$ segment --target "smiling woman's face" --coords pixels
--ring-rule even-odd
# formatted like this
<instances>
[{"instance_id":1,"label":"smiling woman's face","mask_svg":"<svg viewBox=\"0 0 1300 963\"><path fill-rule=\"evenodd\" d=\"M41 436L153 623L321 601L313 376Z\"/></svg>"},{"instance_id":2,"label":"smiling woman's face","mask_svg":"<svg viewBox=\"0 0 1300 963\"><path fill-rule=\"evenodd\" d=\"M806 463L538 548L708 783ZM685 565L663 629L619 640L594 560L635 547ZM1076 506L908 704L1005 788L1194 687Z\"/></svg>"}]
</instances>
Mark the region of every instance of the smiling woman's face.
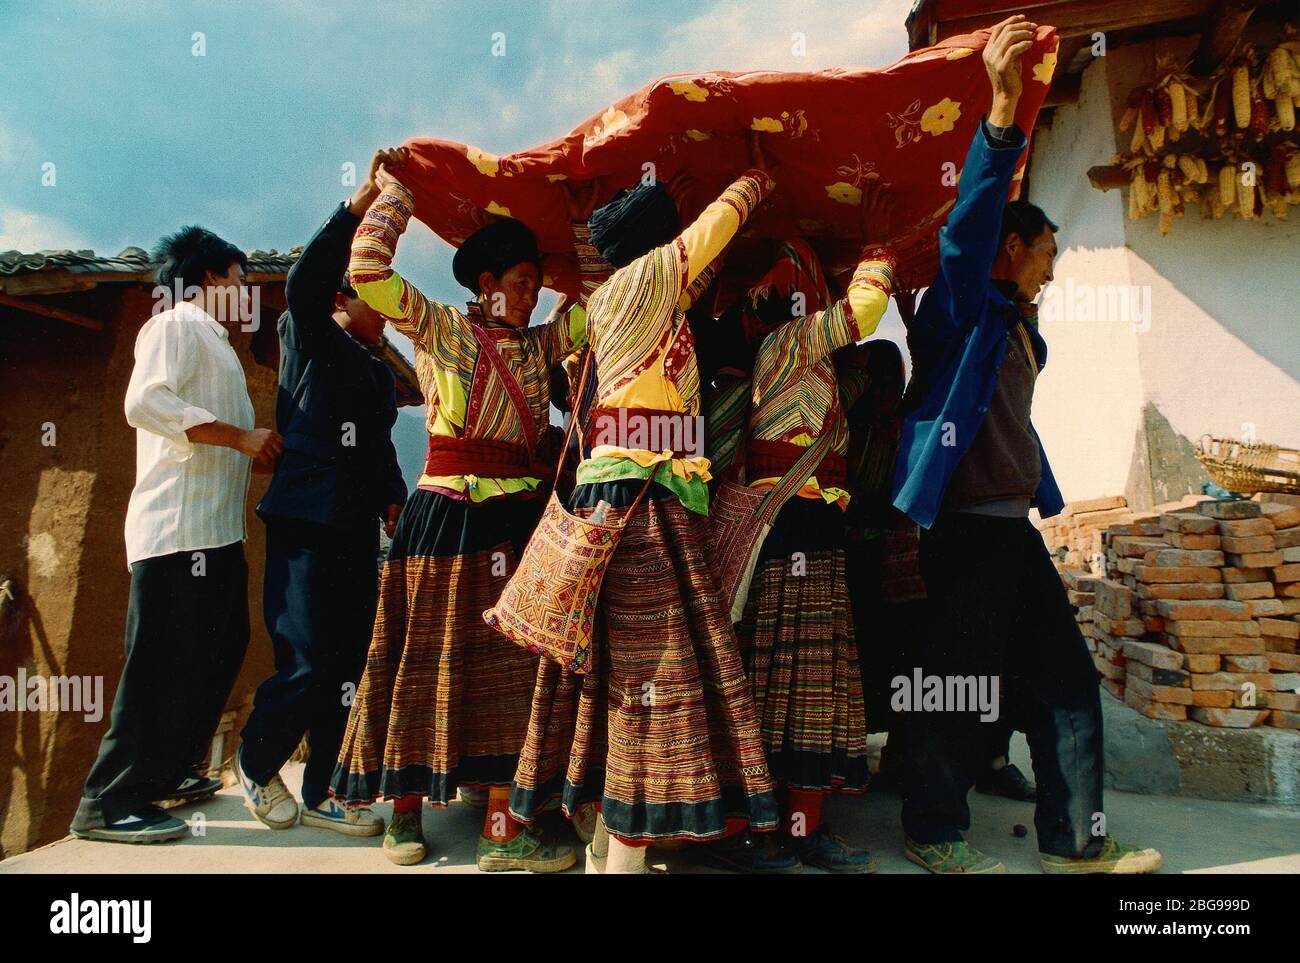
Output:
<instances>
[{"instance_id":1,"label":"smiling woman's face","mask_svg":"<svg viewBox=\"0 0 1300 963\"><path fill-rule=\"evenodd\" d=\"M484 311L489 318L514 328L527 328L538 299L541 278L537 266L530 262L521 262L508 269L498 278L486 271L480 275L480 288Z\"/></svg>"}]
</instances>

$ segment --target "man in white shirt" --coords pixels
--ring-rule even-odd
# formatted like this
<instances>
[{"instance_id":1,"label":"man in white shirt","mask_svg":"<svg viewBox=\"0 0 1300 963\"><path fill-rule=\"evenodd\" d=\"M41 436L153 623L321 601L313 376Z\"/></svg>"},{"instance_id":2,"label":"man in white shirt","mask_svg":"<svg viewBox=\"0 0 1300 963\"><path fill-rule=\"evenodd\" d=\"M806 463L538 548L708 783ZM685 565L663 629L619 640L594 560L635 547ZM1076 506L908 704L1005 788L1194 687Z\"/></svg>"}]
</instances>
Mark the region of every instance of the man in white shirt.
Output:
<instances>
[{"instance_id":1,"label":"man in white shirt","mask_svg":"<svg viewBox=\"0 0 1300 963\"><path fill-rule=\"evenodd\" d=\"M149 318L136 337L134 367L125 398L126 419L137 431L137 473L125 521L127 560L132 577L126 629L126 661L115 697L110 726L88 778L70 831L81 838L148 843L185 835L186 824L156 807L156 800L199 797L217 788L190 773L217 725L240 668L249 640L247 569L244 557L245 507L250 468L269 473L281 453L281 439L272 430L256 428L241 362L229 341L228 329L249 316L243 252L205 229L189 227L163 240L157 250L159 290L175 288L175 305Z\"/></svg>"}]
</instances>

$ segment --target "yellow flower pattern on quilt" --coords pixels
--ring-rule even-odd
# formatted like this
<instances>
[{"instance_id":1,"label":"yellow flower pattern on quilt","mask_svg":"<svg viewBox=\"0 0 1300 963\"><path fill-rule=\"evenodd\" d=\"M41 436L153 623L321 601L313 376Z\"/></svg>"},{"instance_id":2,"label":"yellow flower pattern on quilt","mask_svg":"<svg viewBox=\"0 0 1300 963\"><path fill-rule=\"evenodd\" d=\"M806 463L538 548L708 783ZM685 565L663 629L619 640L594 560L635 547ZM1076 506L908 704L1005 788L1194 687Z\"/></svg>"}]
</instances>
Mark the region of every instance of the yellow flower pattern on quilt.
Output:
<instances>
[{"instance_id":1,"label":"yellow flower pattern on quilt","mask_svg":"<svg viewBox=\"0 0 1300 963\"><path fill-rule=\"evenodd\" d=\"M595 125L591 133L584 137L584 145L589 146L610 136L629 122L626 113L611 106L602 115L599 123Z\"/></svg>"},{"instance_id":2,"label":"yellow flower pattern on quilt","mask_svg":"<svg viewBox=\"0 0 1300 963\"><path fill-rule=\"evenodd\" d=\"M1033 67L1033 76L1036 81L1045 84L1050 84L1057 62L1057 55L1056 51L1050 51L1044 55L1044 59Z\"/></svg>"},{"instance_id":3,"label":"yellow flower pattern on quilt","mask_svg":"<svg viewBox=\"0 0 1300 963\"><path fill-rule=\"evenodd\" d=\"M944 99L926 109L920 120L920 129L935 136L954 130L956 120L961 116L960 103L952 101L949 97Z\"/></svg>"},{"instance_id":4,"label":"yellow flower pattern on quilt","mask_svg":"<svg viewBox=\"0 0 1300 963\"><path fill-rule=\"evenodd\" d=\"M468 160L483 174L487 176L496 176L500 166L498 157L473 146L467 146L466 151Z\"/></svg>"},{"instance_id":5,"label":"yellow flower pattern on quilt","mask_svg":"<svg viewBox=\"0 0 1300 963\"><path fill-rule=\"evenodd\" d=\"M830 199L843 204L855 206L861 204L862 192L860 188L850 183L841 181L824 187Z\"/></svg>"},{"instance_id":6,"label":"yellow flower pattern on quilt","mask_svg":"<svg viewBox=\"0 0 1300 963\"><path fill-rule=\"evenodd\" d=\"M756 118L752 119L750 129L754 131L765 132L780 132L784 130L784 126L779 119L771 117Z\"/></svg>"},{"instance_id":7,"label":"yellow flower pattern on quilt","mask_svg":"<svg viewBox=\"0 0 1300 963\"><path fill-rule=\"evenodd\" d=\"M689 100L699 102L706 100L709 95L709 90L694 80L670 81L668 85L675 93L685 97Z\"/></svg>"}]
</instances>

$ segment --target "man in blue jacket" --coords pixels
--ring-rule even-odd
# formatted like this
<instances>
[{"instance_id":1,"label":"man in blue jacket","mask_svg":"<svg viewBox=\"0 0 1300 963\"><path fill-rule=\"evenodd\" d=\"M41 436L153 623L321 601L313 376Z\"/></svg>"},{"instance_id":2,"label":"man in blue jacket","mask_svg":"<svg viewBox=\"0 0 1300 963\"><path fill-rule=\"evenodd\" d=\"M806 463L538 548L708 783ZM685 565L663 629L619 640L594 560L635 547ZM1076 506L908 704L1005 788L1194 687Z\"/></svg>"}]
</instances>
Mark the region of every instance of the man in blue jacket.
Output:
<instances>
[{"instance_id":1,"label":"man in blue jacket","mask_svg":"<svg viewBox=\"0 0 1300 963\"><path fill-rule=\"evenodd\" d=\"M258 688L235 765L249 807L262 823L279 830L299 821L299 808L278 774L306 733L310 751L302 788L301 822L353 835L379 835L384 822L366 807L347 808L328 797L328 782L338 755L352 696L364 669L377 605L379 530L381 520L391 537L407 492L389 434L397 416L393 375L376 353L382 342L385 319L357 297L344 278L353 234L378 191L373 176L381 163L398 161L395 151L378 151L367 180L346 204L341 204L305 248L286 279L287 310L278 323L281 352L276 424L284 439L284 453L257 511L268 526L263 615L274 646L276 672Z\"/></svg>"},{"instance_id":2,"label":"man in blue jacket","mask_svg":"<svg viewBox=\"0 0 1300 963\"><path fill-rule=\"evenodd\" d=\"M993 104L968 150L956 203L939 240L940 271L919 305L907 335L915 366L894 481L893 504L921 526L920 559L928 594L928 613L919 651L922 678L1006 680L1022 710L1039 789L1035 820L1042 868L1047 873L1150 872L1161 865L1159 852L1120 844L1106 834L1102 797L1102 728L1096 672L1042 538L1027 517L1032 505L1045 517L1059 513L1063 501L1029 416L1035 379L1046 360L1046 345L1037 330L1032 300L1052 277L1056 228L1034 204L1006 201L1014 169L1027 141L1013 119L1021 90L1020 58L1031 46L1036 26L1017 14L994 27L983 57L993 88ZM961 836L970 823L967 794L984 759L979 709L945 704L937 711L913 711L907 718L902 787L906 856L935 873L1006 872L1001 862L970 847Z\"/></svg>"}]
</instances>

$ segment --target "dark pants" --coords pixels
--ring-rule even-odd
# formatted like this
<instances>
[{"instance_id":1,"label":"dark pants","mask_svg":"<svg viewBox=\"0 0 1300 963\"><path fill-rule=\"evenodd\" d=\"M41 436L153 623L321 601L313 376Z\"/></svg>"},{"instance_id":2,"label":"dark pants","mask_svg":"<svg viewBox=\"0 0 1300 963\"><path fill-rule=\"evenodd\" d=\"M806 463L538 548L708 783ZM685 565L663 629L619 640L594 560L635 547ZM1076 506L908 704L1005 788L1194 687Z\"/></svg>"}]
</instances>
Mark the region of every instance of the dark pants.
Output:
<instances>
[{"instance_id":1,"label":"dark pants","mask_svg":"<svg viewBox=\"0 0 1300 963\"><path fill-rule=\"evenodd\" d=\"M1101 716L1096 672L1042 538L1027 519L998 518L962 513L943 513L920 539L920 563L928 591L927 618L917 661L925 676L1001 676L1015 694L1016 725L1027 734L1038 791L1035 821L1040 852L1063 856L1094 855L1100 847L1103 765ZM907 714L903 785L904 832L921 843L956 841L971 822L966 798L979 768L987 766L988 732L978 712L922 711Z\"/></svg>"},{"instance_id":2,"label":"dark pants","mask_svg":"<svg viewBox=\"0 0 1300 963\"><path fill-rule=\"evenodd\" d=\"M347 531L301 521L275 518L267 519L267 555L264 586L264 616L273 647L276 672L258 687L253 710L241 734L243 766L249 777L264 785L290 758L305 733L310 751L302 788L303 803L315 807L325 800L343 736L353 695L363 673L376 612L378 585L378 523L363 531Z\"/></svg>"},{"instance_id":3,"label":"dark pants","mask_svg":"<svg viewBox=\"0 0 1300 963\"><path fill-rule=\"evenodd\" d=\"M155 800L165 799L191 771L215 731L242 664L249 640L248 573L241 542L218 548L181 552L140 561L133 564L125 637L126 659L114 700L109 731L102 740L73 823L79 829L98 828L139 811Z\"/></svg>"}]
</instances>

